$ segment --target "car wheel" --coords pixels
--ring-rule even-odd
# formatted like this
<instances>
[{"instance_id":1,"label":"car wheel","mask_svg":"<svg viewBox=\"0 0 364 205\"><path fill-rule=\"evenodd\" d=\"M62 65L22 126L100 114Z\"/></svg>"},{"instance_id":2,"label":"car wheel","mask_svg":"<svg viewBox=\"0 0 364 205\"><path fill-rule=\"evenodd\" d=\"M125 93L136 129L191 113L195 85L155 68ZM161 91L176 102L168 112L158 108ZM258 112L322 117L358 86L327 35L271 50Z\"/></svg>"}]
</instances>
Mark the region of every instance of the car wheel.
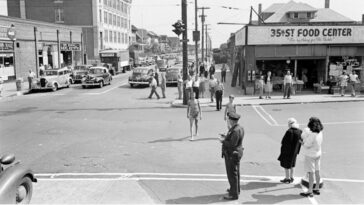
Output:
<instances>
[{"instance_id":1,"label":"car wheel","mask_svg":"<svg viewBox=\"0 0 364 205\"><path fill-rule=\"evenodd\" d=\"M82 88L85 89L86 87L86 85L82 85Z\"/></svg>"},{"instance_id":2,"label":"car wheel","mask_svg":"<svg viewBox=\"0 0 364 205\"><path fill-rule=\"evenodd\" d=\"M102 88L104 84L102 80L101 82L100 80L99 87Z\"/></svg>"},{"instance_id":3,"label":"car wheel","mask_svg":"<svg viewBox=\"0 0 364 205\"><path fill-rule=\"evenodd\" d=\"M32 182L30 178L28 177L23 177L19 184L17 185L16 190L16 203L23 204L29 204L32 196L33 188Z\"/></svg>"},{"instance_id":4,"label":"car wheel","mask_svg":"<svg viewBox=\"0 0 364 205\"><path fill-rule=\"evenodd\" d=\"M54 87L52 89L53 92L58 90L58 84L54 84Z\"/></svg>"}]
</instances>

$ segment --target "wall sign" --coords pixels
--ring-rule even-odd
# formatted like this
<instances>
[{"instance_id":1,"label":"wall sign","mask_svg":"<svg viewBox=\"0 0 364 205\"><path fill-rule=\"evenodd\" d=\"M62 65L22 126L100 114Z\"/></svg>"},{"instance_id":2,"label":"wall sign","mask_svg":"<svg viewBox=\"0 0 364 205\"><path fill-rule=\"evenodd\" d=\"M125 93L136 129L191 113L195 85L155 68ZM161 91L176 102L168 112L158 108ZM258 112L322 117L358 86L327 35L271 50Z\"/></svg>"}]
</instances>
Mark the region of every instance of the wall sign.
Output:
<instances>
[{"instance_id":1,"label":"wall sign","mask_svg":"<svg viewBox=\"0 0 364 205\"><path fill-rule=\"evenodd\" d=\"M60 45L61 51L81 51L81 44L79 43L61 43L61 47Z\"/></svg>"},{"instance_id":2,"label":"wall sign","mask_svg":"<svg viewBox=\"0 0 364 205\"><path fill-rule=\"evenodd\" d=\"M248 30L248 45L256 45L299 44L343 44L364 43L364 26L348 26L342 25L344 26L250 26Z\"/></svg>"},{"instance_id":3,"label":"wall sign","mask_svg":"<svg viewBox=\"0 0 364 205\"><path fill-rule=\"evenodd\" d=\"M13 51L13 43L0 42L0 51Z\"/></svg>"}]
</instances>

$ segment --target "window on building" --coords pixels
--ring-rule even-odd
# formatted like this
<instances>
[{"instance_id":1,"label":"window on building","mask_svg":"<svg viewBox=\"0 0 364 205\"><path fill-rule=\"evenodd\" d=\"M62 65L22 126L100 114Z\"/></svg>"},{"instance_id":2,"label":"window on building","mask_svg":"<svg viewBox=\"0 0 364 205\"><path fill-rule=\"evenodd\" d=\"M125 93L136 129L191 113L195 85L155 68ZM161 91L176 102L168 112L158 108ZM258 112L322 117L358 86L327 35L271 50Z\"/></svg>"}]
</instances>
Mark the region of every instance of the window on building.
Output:
<instances>
[{"instance_id":1,"label":"window on building","mask_svg":"<svg viewBox=\"0 0 364 205\"><path fill-rule=\"evenodd\" d=\"M108 0L108 6L111 7L112 7L112 3L111 0Z\"/></svg>"},{"instance_id":2,"label":"window on building","mask_svg":"<svg viewBox=\"0 0 364 205\"><path fill-rule=\"evenodd\" d=\"M298 18L298 13L296 11L293 15L293 18Z\"/></svg>"},{"instance_id":3,"label":"window on building","mask_svg":"<svg viewBox=\"0 0 364 205\"><path fill-rule=\"evenodd\" d=\"M124 19L124 28L127 28L127 19Z\"/></svg>"},{"instance_id":4,"label":"window on building","mask_svg":"<svg viewBox=\"0 0 364 205\"><path fill-rule=\"evenodd\" d=\"M120 21L120 16L117 16L117 27L120 27L121 22Z\"/></svg>"},{"instance_id":5,"label":"window on building","mask_svg":"<svg viewBox=\"0 0 364 205\"><path fill-rule=\"evenodd\" d=\"M102 10L100 8L99 13L99 20L101 24L102 21Z\"/></svg>"},{"instance_id":6,"label":"window on building","mask_svg":"<svg viewBox=\"0 0 364 205\"><path fill-rule=\"evenodd\" d=\"M117 43L117 33L118 32L114 31L114 42Z\"/></svg>"},{"instance_id":7,"label":"window on building","mask_svg":"<svg viewBox=\"0 0 364 205\"><path fill-rule=\"evenodd\" d=\"M104 41L107 42L108 42L108 30L105 30L104 35Z\"/></svg>"},{"instance_id":8,"label":"window on building","mask_svg":"<svg viewBox=\"0 0 364 205\"><path fill-rule=\"evenodd\" d=\"M120 11L121 9L121 4L120 0L117 0L117 10Z\"/></svg>"},{"instance_id":9,"label":"window on building","mask_svg":"<svg viewBox=\"0 0 364 205\"><path fill-rule=\"evenodd\" d=\"M124 12L124 2L121 2L121 11Z\"/></svg>"},{"instance_id":10,"label":"window on building","mask_svg":"<svg viewBox=\"0 0 364 205\"><path fill-rule=\"evenodd\" d=\"M109 31L109 38L110 42L113 42L113 32L111 31Z\"/></svg>"},{"instance_id":11,"label":"window on building","mask_svg":"<svg viewBox=\"0 0 364 205\"><path fill-rule=\"evenodd\" d=\"M118 43L121 43L121 34L122 33L118 32Z\"/></svg>"},{"instance_id":12,"label":"window on building","mask_svg":"<svg viewBox=\"0 0 364 205\"><path fill-rule=\"evenodd\" d=\"M63 8L59 8L59 7L55 9L55 22L64 22L64 10Z\"/></svg>"},{"instance_id":13,"label":"window on building","mask_svg":"<svg viewBox=\"0 0 364 205\"><path fill-rule=\"evenodd\" d=\"M313 17L312 13L308 12L307 14L307 18L312 19L310 18L314 18Z\"/></svg>"},{"instance_id":14,"label":"window on building","mask_svg":"<svg viewBox=\"0 0 364 205\"><path fill-rule=\"evenodd\" d=\"M104 12L104 23L107 24L108 22L108 14L105 10Z\"/></svg>"},{"instance_id":15,"label":"window on building","mask_svg":"<svg viewBox=\"0 0 364 205\"><path fill-rule=\"evenodd\" d=\"M128 44L128 35L129 34L125 33L125 44Z\"/></svg>"},{"instance_id":16,"label":"window on building","mask_svg":"<svg viewBox=\"0 0 364 205\"><path fill-rule=\"evenodd\" d=\"M125 37L123 32L122 34L122 44L126 43L125 42Z\"/></svg>"},{"instance_id":17,"label":"window on building","mask_svg":"<svg viewBox=\"0 0 364 205\"><path fill-rule=\"evenodd\" d=\"M104 5L107 6L107 4L108 0L103 0Z\"/></svg>"},{"instance_id":18,"label":"window on building","mask_svg":"<svg viewBox=\"0 0 364 205\"><path fill-rule=\"evenodd\" d=\"M110 12L109 14L109 25L112 25L113 21L112 23L113 19L112 14Z\"/></svg>"},{"instance_id":19,"label":"window on building","mask_svg":"<svg viewBox=\"0 0 364 205\"><path fill-rule=\"evenodd\" d=\"M116 9L116 0L112 0L113 2L112 1L113 5L113 8Z\"/></svg>"}]
</instances>

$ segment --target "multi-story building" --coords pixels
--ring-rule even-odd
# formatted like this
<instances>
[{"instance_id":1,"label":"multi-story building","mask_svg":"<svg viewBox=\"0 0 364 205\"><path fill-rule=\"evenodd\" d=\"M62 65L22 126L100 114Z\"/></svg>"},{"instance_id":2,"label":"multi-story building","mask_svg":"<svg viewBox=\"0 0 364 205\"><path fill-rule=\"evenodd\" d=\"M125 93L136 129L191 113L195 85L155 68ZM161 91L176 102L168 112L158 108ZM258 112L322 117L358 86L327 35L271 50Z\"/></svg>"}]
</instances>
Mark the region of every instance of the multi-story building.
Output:
<instances>
[{"instance_id":1,"label":"multi-story building","mask_svg":"<svg viewBox=\"0 0 364 205\"><path fill-rule=\"evenodd\" d=\"M99 51L106 49L124 50L128 49L129 43L129 37L131 33L130 15L132 0L47 0L7 0L8 14L10 16L29 19L61 24L77 26L82 27L85 54L85 58L92 61L98 59L99 59Z\"/></svg>"}]
</instances>

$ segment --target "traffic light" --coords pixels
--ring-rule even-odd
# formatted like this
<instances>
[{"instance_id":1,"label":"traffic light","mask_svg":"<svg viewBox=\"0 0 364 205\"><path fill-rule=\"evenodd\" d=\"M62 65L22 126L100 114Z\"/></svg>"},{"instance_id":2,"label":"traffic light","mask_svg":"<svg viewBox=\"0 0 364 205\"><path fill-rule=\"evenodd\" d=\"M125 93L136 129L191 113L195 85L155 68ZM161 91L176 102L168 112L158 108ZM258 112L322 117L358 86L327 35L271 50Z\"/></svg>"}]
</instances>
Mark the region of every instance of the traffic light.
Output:
<instances>
[{"instance_id":1,"label":"traffic light","mask_svg":"<svg viewBox=\"0 0 364 205\"><path fill-rule=\"evenodd\" d=\"M171 25L176 29L172 30L172 31L178 35L178 36L186 30L186 26L182 23L183 22L179 20L179 22L178 20L175 24Z\"/></svg>"}]
</instances>

